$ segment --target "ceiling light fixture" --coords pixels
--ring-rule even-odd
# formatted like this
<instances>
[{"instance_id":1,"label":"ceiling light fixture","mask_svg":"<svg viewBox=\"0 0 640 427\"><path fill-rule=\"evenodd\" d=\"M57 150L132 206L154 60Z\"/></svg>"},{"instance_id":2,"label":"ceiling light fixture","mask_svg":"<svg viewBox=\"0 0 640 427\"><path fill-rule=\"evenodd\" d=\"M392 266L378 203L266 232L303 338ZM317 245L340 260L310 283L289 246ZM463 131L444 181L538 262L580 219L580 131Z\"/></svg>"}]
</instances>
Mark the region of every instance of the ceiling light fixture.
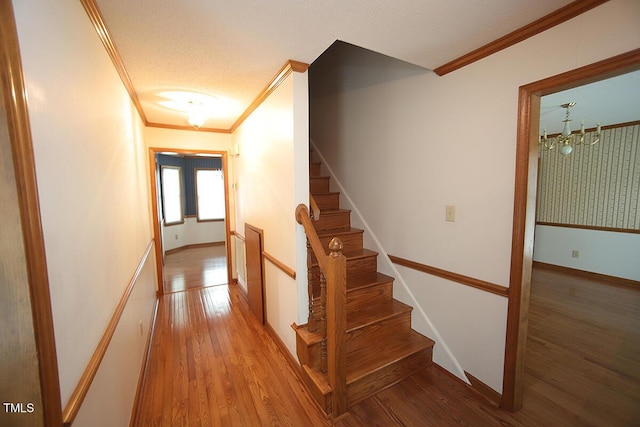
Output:
<instances>
[{"instance_id":1,"label":"ceiling light fixture","mask_svg":"<svg viewBox=\"0 0 640 427\"><path fill-rule=\"evenodd\" d=\"M559 150L561 154L566 156L572 153L574 148L572 145L580 145L582 144L590 146L597 144L600 140L601 132L601 126L600 122L597 123L595 139L591 142L585 143L585 137L586 133L585 128L584 121L582 121L579 133L573 134L570 128L570 109L576 105L576 102L569 102L560 106L566 109L563 131L555 137L548 137L546 127L543 134L540 138L540 142L545 148L550 150L555 148L556 146L560 146Z\"/></svg>"},{"instance_id":2,"label":"ceiling light fixture","mask_svg":"<svg viewBox=\"0 0 640 427\"><path fill-rule=\"evenodd\" d=\"M229 99L197 92L181 91L175 91L165 91L157 93L156 103L160 106L164 108L183 113L186 117L188 125L198 128L202 127L208 119L221 119L229 117L235 117L241 109L239 103Z\"/></svg>"},{"instance_id":3,"label":"ceiling light fixture","mask_svg":"<svg viewBox=\"0 0 640 427\"><path fill-rule=\"evenodd\" d=\"M205 110L205 106L200 103L196 103L192 101L189 101L190 107L188 113L188 121L189 125L194 126L192 127L198 128L202 127L208 116Z\"/></svg>"}]
</instances>

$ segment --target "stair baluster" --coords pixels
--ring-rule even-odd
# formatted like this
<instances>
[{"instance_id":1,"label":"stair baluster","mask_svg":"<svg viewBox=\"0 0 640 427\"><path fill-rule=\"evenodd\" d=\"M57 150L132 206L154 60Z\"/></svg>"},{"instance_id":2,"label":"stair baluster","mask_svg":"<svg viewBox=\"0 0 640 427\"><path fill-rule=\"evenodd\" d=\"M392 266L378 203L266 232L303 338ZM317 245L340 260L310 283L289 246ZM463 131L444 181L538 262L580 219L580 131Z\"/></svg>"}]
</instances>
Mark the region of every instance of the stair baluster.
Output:
<instances>
[{"instance_id":1,"label":"stair baluster","mask_svg":"<svg viewBox=\"0 0 640 427\"><path fill-rule=\"evenodd\" d=\"M317 332L317 326L315 309L313 287L312 259L312 254L311 245L309 240L307 237L306 241L307 247L307 266L308 288L308 327L309 331L313 332Z\"/></svg>"},{"instance_id":2,"label":"stair baluster","mask_svg":"<svg viewBox=\"0 0 640 427\"><path fill-rule=\"evenodd\" d=\"M320 361L321 365L321 371L326 374L327 370L327 332L326 289L326 280L324 272L320 272L320 322L322 339L321 344L321 357Z\"/></svg>"}]
</instances>

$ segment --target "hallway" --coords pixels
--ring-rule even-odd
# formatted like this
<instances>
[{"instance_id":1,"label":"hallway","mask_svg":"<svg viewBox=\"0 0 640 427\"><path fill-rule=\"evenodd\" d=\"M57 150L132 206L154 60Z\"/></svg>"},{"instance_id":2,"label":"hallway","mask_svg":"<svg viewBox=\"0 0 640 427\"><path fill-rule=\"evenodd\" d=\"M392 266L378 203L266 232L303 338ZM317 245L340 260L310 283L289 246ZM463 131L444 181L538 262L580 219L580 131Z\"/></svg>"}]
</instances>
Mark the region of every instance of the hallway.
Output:
<instances>
[{"instance_id":1,"label":"hallway","mask_svg":"<svg viewBox=\"0 0 640 427\"><path fill-rule=\"evenodd\" d=\"M169 294L164 296L159 306L155 336L148 369L148 380L142 392L141 409L136 425L149 426L224 425L253 426L269 425L316 426L327 425L318 409L314 406L297 377L274 342L253 316L236 286L222 285Z\"/></svg>"}]
</instances>

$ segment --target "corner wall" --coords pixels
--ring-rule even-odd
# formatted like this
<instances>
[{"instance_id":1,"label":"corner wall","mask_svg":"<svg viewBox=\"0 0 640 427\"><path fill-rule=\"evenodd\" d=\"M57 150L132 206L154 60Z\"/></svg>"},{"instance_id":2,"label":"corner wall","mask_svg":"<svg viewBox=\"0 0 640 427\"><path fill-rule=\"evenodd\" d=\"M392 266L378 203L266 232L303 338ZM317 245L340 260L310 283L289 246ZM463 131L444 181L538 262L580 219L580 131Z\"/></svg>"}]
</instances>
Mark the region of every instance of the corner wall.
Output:
<instances>
[{"instance_id":1,"label":"corner wall","mask_svg":"<svg viewBox=\"0 0 640 427\"><path fill-rule=\"evenodd\" d=\"M442 77L410 65L356 52L348 52L323 64L318 59L310 69L311 107L311 137L387 253L456 273L504 286L509 286L514 188L518 90L520 86L640 47L640 4L633 0L612 0L580 16L482 60ZM398 267L407 288L395 286L396 297L409 302L414 296L463 369L498 391L502 389L507 307L507 299L442 279ZM456 206L456 222L445 222L446 205ZM606 32L586 30L599 27L603 22L616 22L616 27ZM443 360L436 343L434 358L440 364Z\"/></svg>"},{"instance_id":2,"label":"corner wall","mask_svg":"<svg viewBox=\"0 0 640 427\"><path fill-rule=\"evenodd\" d=\"M42 2L35 0L13 1L25 76L49 278L63 408L67 404L93 354L152 238L149 203L147 157L142 136L143 125L113 65L80 2ZM112 341L116 343L126 340L129 351L107 351L96 378L103 378L92 384L86 399L102 402L91 410L92 421L73 425L112 425L110 419L129 420L155 299L155 275L143 274L137 280Z\"/></svg>"},{"instance_id":3,"label":"corner wall","mask_svg":"<svg viewBox=\"0 0 640 427\"><path fill-rule=\"evenodd\" d=\"M307 73L292 72L243 123L233 134L233 143L239 146L239 155L235 159L234 182L238 184L235 193L235 231L243 235L246 222L264 231L264 250L289 267L295 269L300 263L300 256L306 261L306 247L303 240L301 245L295 217L295 209L298 203L308 203L308 134ZM265 312L266 320L291 352L295 355L295 335L290 325L298 320L299 299L306 297L306 292L300 292L297 282L268 261L265 261ZM307 276L298 270L298 277Z\"/></svg>"}]
</instances>

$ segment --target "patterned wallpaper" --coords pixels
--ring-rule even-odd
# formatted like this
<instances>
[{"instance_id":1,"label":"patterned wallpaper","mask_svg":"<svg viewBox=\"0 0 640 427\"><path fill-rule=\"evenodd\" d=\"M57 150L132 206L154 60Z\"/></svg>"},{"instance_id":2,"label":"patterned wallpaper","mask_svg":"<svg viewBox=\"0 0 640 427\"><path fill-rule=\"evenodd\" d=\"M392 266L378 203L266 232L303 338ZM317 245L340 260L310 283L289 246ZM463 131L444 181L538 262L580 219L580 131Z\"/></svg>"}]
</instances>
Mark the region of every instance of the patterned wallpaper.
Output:
<instances>
[{"instance_id":1,"label":"patterned wallpaper","mask_svg":"<svg viewBox=\"0 0 640 427\"><path fill-rule=\"evenodd\" d=\"M577 146L569 156L563 156L558 149L548 150L540 146L540 163L537 212L537 222L578 225L590 227L604 227L640 230L640 123L630 126L602 130L602 140L595 146ZM585 135L585 144L594 139L594 131Z\"/></svg>"}]
</instances>

